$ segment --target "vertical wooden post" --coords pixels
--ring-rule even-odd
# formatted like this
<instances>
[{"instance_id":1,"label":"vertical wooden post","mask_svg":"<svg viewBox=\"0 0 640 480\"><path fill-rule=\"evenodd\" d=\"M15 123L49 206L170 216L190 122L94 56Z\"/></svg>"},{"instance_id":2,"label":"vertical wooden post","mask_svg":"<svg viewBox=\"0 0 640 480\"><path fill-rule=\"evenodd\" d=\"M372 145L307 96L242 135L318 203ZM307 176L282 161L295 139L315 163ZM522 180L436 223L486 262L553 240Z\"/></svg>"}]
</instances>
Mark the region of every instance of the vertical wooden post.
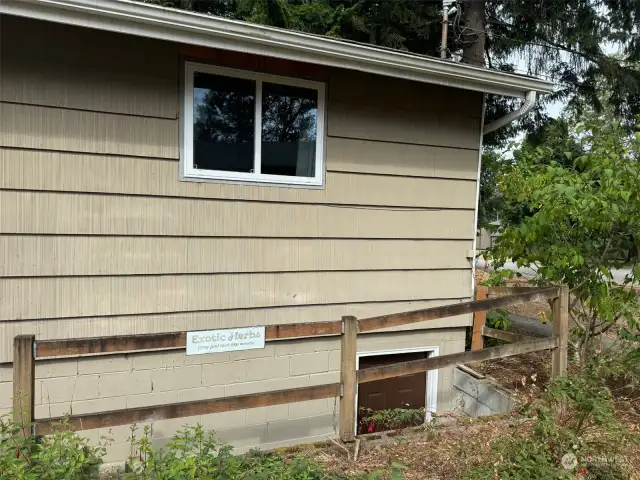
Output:
<instances>
[{"instance_id":1,"label":"vertical wooden post","mask_svg":"<svg viewBox=\"0 0 640 480\"><path fill-rule=\"evenodd\" d=\"M13 382L13 411L14 421L20 425L24 426L23 431L25 436L30 436L32 431L31 424L34 418L35 363L34 352L35 339L35 335L19 335L14 338Z\"/></svg>"},{"instance_id":2,"label":"vertical wooden post","mask_svg":"<svg viewBox=\"0 0 640 480\"><path fill-rule=\"evenodd\" d=\"M479 350L483 348L483 341L482 330L485 325L486 321L486 310L481 312L474 312L473 328L471 348L472 351ZM478 286L477 289L476 300L482 300L487 298L487 287L483 286Z\"/></svg>"},{"instance_id":3,"label":"vertical wooden post","mask_svg":"<svg viewBox=\"0 0 640 480\"><path fill-rule=\"evenodd\" d=\"M348 442L353 441L355 437L356 409L355 403L356 399L357 379L356 362L358 323L356 318L352 316L343 316L342 321L341 348L341 393L340 404L339 433L341 441Z\"/></svg>"},{"instance_id":4,"label":"vertical wooden post","mask_svg":"<svg viewBox=\"0 0 640 480\"><path fill-rule=\"evenodd\" d=\"M559 296L553 300L552 305L553 329L553 335L559 339L559 346L552 351L552 379L566 374L568 362L568 348L569 300L569 291L568 286L564 285L560 287Z\"/></svg>"}]
</instances>

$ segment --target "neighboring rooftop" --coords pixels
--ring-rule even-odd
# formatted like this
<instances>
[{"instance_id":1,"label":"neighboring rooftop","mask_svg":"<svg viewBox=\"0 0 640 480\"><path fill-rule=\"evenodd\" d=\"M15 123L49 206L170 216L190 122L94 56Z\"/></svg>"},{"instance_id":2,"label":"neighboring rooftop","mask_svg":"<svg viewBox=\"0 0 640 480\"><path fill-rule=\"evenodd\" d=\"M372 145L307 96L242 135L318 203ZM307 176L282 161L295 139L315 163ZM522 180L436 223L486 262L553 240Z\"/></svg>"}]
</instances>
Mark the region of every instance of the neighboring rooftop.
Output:
<instances>
[{"instance_id":1,"label":"neighboring rooftop","mask_svg":"<svg viewBox=\"0 0 640 480\"><path fill-rule=\"evenodd\" d=\"M0 4L0 13L177 42L187 44L255 54L361 71L387 76L472 90L524 98L527 92L549 93L553 91L552 83L529 76L507 73L417 54L328 37L260 25L182 10L173 9L127 0L2 0Z\"/></svg>"}]
</instances>

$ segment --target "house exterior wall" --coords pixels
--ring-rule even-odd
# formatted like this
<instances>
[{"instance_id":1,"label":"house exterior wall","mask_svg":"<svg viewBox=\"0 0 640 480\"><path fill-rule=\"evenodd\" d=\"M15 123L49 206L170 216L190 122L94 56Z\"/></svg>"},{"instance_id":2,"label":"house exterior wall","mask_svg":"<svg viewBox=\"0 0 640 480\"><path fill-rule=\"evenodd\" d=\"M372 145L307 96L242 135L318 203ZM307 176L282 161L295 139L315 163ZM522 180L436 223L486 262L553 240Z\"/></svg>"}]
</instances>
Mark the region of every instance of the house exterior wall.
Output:
<instances>
[{"instance_id":1,"label":"house exterior wall","mask_svg":"<svg viewBox=\"0 0 640 480\"><path fill-rule=\"evenodd\" d=\"M472 246L482 96L474 93L331 69L320 71L328 85L326 175L324 189L183 182L178 178L180 89L179 80L182 59L195 53L180 45L86 29L2 16L0 32L0 359L0 404L6 407L13 336L33 332L38 339L117 335L332 320L351 314L361 318L463 301L471 296L471 264L467 256ZM189 365L182 352L38 363L39 386L46 388L48 371L57 385L73 384L85 409L99 410L190 399L205 392L214 396L238 394L230 385L269 381L277 389L303 385L295 377L318 375L317 383L326 383L337 372L335 347L316 357L313 340L270 344L263 352L288 381L260 378L261 363L248 359L242 374L227 386L207 383L205 370L221 362L202 357ZM422 341L446 343L441 353L463 349L463 327L471 323L470 315L406 327L407 332L379 336L389 349ZM38 413L56 415L70 406L66 387L53 399L42 389ZM158 382L169 382L163 358L174 359L184 371L174 377L180 388L157 391ZM284 422L298 420L290 412L304 410L302 405L275 407ZM238 56L209 53L206 61L237 62ZM121 382L110 376L132 371L141 381ZM234 413L244 427L259 412ZM277 435L261 434L252 436L267 444L279 441ZM317 432L308 421L299 436L313 437ZM318 401L320 415L330 415L330 402ZM137 357L153 363L157 368L137 368ZM294 64L303 74L318 75L310 66ZM442 403L450 391L450 380L442 388ZM117 390L131 384L137 391Z\"/></svg>"}]
</instances>

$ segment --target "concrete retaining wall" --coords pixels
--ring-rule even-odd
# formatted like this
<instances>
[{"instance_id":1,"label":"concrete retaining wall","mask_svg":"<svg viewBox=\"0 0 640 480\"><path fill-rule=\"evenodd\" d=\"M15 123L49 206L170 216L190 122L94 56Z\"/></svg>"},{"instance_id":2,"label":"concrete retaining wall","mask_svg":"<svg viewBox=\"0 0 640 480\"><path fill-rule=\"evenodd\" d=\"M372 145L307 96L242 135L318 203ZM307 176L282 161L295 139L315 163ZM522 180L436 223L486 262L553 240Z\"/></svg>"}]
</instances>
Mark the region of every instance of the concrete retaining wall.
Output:
<instances>
[{"instance_id":1,"label":"concrete retaining wall","mask_svg":"<svg viewBox=\"0 0 640 480\"><path fill-rule=\"evenodd\" d=\"M476 417L508 412L514 408L515 404L514 400L505 392L501 391L486 378L479 378L459 368L455 368L453 375L453 389L452 393L453 407L461 410L469 416Z\"/></svg>"}]
</instances>

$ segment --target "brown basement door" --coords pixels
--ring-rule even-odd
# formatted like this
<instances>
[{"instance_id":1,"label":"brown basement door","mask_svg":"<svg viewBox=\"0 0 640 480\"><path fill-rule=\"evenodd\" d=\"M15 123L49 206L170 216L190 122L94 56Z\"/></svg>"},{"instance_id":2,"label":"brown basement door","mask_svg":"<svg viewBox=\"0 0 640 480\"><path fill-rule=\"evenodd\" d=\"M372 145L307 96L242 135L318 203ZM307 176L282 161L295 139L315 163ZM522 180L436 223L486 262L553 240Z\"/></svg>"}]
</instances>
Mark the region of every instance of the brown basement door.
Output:
<instances>
[{"instance_id":1,"label":"brown basement door","mask_svg":"<svg viewBox=\"0 0 640 480\"><path fill-rule=\"evenodd\" d=\"M374 411L399 408L425 408L426 394L426 373L416 374L360 384L358 388L358 434L386 430L389 428L382 425L375 425L365 424L362 420L368 410ZM427 358L428 352L411 353L373 356L359 357L359 369ZM411 425L402 425L403 428Z\"/></svg>"}]
</instances>

